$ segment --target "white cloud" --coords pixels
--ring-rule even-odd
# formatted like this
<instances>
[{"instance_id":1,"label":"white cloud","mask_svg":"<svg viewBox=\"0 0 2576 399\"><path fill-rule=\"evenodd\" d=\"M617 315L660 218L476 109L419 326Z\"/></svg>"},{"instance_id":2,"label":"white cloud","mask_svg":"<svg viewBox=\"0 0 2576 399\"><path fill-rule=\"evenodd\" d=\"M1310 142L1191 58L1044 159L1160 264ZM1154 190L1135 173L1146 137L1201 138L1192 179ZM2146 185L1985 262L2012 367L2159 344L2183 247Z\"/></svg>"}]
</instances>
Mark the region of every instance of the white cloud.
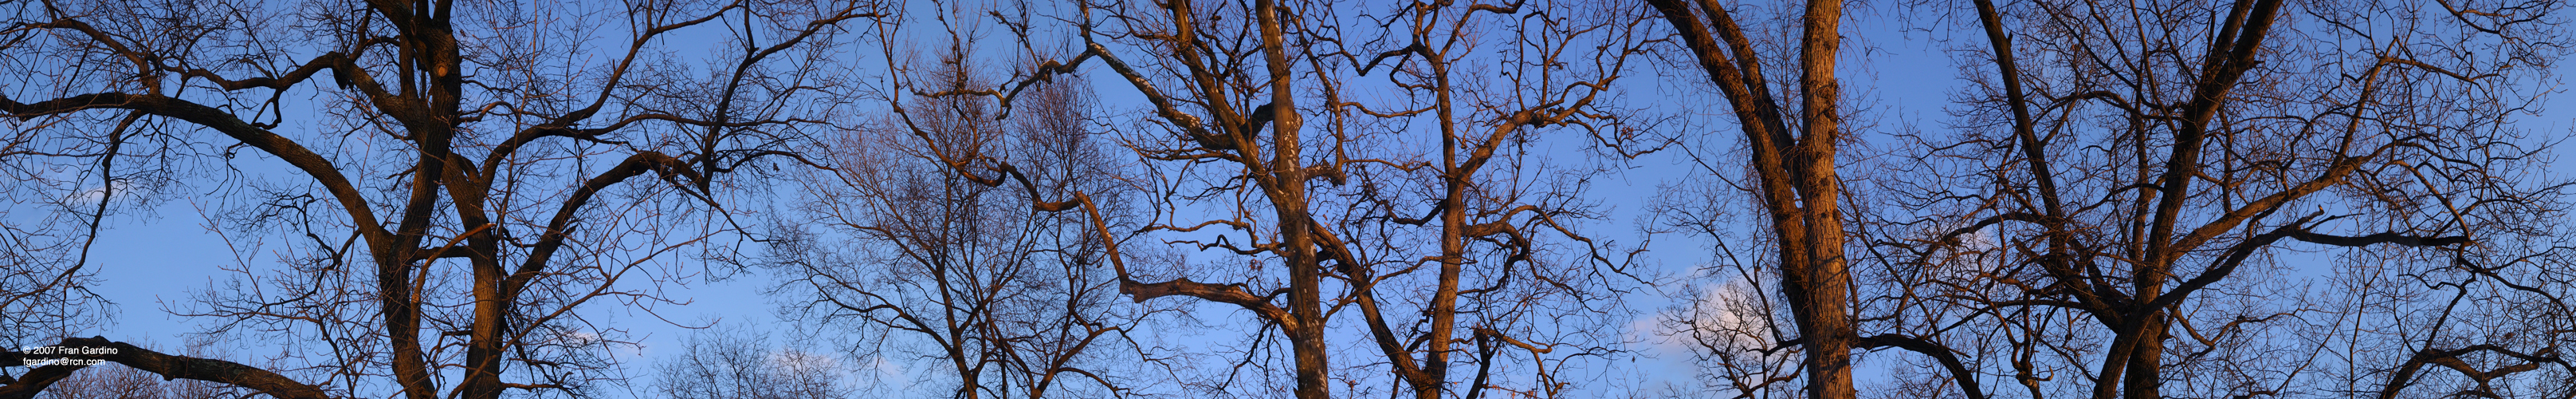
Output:
<instances>
[{"instance_id":1,"label":"white cloud","mask_svg":"<svg viewBox=\"0 0 2576 399\"><path fill-rule=\"evenodd\" d=\"M909 375L902 364L889 361L880 356L872 356L861 362L862 366L857 368L862 372L874 374L863 380L875 382L892 382L894 386L888 386L880 388L889 388L897 392L905 392L911 390L916 383Z\"/></svg>"},{"instance_id":2,"label":"white cloud","mask_svg":"<svg viewBox=\"0 0 2576 399\"><path fill-rule=\"evenodd\" d=\"M839 374L843 372L839 367L840 362L832 356L791 349L773 350L767 356L767 361L783 370L798 373L826 373Z\"/></svg>"},{"instance_id":3,"label":"white cloud","mask_svg":"<svg viewBox=\"0 0 2576 399\"><path fill-rule=\"evenodd\" d=\"M1768 304L1749 282L1738 279L1724 283L1700 287L1698 295L1686 308L1642 318L1632 323L1630 331L1644 331L1655 335L1642 340L1655 344L1657 350L1694 350L1699 340L1718 340L1732 348L1754 348L1771 346L1776 342L1771 335L1773 321L1764 310Z\"/></svg>"},{"instance_id":4,"label":"white cloud","mask_svg":"<svg viewBox=\"0 0 2576 399\"><path fill-rule=\"evenodd\" d=\"M104 185L83 190L67 195L64 199L65 204L82 207L95 207L102 198L106 196L109 189L113 187L115 196L119 198L131 197L131 184L123 180L116 180Z\"/></svg>"},{"instance_id":5,"label":"white cloud","mask_svg":"<svg viewBox=\"0 0 2576 399\"><path fill-rule=\"evenodd\" d=\"M1740 353L1749 353L1756 349L1767 349L1777 344L1772 333L1772 319L1764 311L1767 304L1751 282L1736 279L1725 283L1698 287L1689 303L1661 313L1647 315L1631 322L1628 329L1631 341L1643 343L1648 355L1640 361L1645 385L1667 390L1706 384L1698 374L1700 357L1710 344ZM1786 356L1789 352L1779 352L1776 356Z\"/></svg>"}]
</instances>

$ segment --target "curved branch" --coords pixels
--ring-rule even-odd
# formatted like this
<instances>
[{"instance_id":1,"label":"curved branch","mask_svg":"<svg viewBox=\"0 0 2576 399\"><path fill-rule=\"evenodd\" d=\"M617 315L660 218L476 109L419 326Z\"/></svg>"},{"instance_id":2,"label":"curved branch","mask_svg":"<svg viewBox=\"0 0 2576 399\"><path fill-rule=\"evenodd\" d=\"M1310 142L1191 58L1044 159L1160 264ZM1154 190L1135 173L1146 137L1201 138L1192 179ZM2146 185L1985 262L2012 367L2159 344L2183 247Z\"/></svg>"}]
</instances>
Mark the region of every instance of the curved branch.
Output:
<instances>
[{"instance_id":1,"label":"curved branch","mask_svg":"<svg viewBox=\"0 0 2576 399\"><path fill-rule=\"evenodd\" d=\"M217 131L278 158L312 177L327 190L351 218L352 225L375 247L390 247L393 237L378 221L372 208L350 180L329 160L291 140L249 123L223 110L184 100L156 95L136 95L121 93L94 93L24 104L0 95L0 109L6 116L23 120L41 116L95 109L124 109L183 120Z\"/></svg>"},{"instance_id":2,"label":"curved branch","mask_svg":"<svg viewBox=\"0 0 2576 399\"><path fill-rule=\"evenodd\" d=\"M104 348L109 353L94 355L66 355L62 358L104 360L160 375L165 379L189 379L223 383L252 389L280 399L329 399L328 395L317 387L299 382L267 370L222 360L168 355L100 337L63 339L56 347ZM54 365L36 369L27 379L0 387L0 399L23 399L32 397L47 386L85 365ZM21 361L30 355L10 351L1 360Z\"/></svg>"},{"instance_id":3,"label":"curved branch","mask_svg":"<svg viewBox=\"0 0 2576 399\"><path fill-rule=\"evenodd\" d=\"M634 154L616 166L588 180L569 197L565 199L548 224L546 230L521 266L501 285L506 295L514 295L541 271L569 235L576 212L601 191L630 178L649 172L658 172L667 179L675 177L703 180L702 176L695 174L685 162L661 153L648 151Z\"/></svg>"},{"instance_id":4,"label":"curved branch","mask_svg":"<svg viewBox=\"0 0 2576 399\"><path fill-rule=\"evenodd\" d=\"M1893 334L1880 334L1859 339L1858 345L1865 349L1887 347L1894 347L1930 356L1940 363L1952 376L1969 399L1987 399L1986 395L1979 386L1973 374L1953 352L1945 346L1913 337Z\"/></svg>"}]
</instances>

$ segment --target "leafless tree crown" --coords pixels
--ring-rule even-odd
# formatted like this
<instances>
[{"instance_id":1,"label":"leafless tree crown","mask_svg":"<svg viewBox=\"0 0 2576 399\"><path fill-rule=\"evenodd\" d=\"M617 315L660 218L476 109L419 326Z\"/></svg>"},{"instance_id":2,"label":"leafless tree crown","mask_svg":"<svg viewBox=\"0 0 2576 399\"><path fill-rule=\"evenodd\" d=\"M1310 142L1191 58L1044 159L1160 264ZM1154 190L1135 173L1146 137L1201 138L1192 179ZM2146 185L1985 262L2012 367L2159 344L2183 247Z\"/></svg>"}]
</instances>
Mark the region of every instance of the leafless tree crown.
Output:
<instances>
[{"instance_id":1,"label":"leafless tree crown","mask_svg":"<svg viewBox=\"0 0 2576 399\"><path fill-rule=\"evenodd\" d=\"M2568 41L2561 2L2546 0L2327 1L2221 0L1840 1L790 0L671 2L0 0L0 346L0 399L117 397L442 398L665 396L678 398L1411 397L1904 397L2149 399L2171 397L2571 397L2576 379L2563 347L2576 340L2576 272L2563 239L2568 180L2549 169L2567 133L2530 120L2546 109ZM112 327L135 314L98 290L120 274L201 268L219 278L160 310L202 327L190 345L165 348ZM189 265L106 265L98 249L120 223L197 224L232 250ZM665 320L708 283L759 284L791 329ZM1880 68L1955 69L1945 93L1881 92ZM679 349L647 350L636 320L693 329ZM43 367L18 367L47 345L114 349ZM1886 57L1890 46L1936 55Z\"/></svg>"}]
</instances>

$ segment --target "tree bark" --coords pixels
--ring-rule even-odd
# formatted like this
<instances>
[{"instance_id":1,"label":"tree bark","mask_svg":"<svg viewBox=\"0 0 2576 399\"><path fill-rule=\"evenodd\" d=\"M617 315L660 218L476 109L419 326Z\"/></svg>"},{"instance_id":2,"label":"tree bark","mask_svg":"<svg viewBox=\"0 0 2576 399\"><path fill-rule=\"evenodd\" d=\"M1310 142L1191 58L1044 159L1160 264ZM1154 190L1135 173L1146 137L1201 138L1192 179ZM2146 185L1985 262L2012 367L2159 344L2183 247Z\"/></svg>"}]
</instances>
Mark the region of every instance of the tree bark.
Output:
<instances>
[{"instance_id":1,"label":"tree bark","mask_svg":"<svg viewBox=\"0 0 2576 399\"><path fill-rule=\"evenodd\" d=\"M1698 2L1696 9L1677 0L1649 0L1677 30L1682 40L1729 102L1750 146L1750 163L1758 176L1760 196L1776 242L1783 292L1791 311L1805 359L1801 362L1810 399L1846 399L1854 396L1849 359L1857 336L1848 307L1851 279L1845 254L1846 239L1836 159L1840 135L1838 57L1843 3L1839 0L1811 0L1806 4L1797 62L1800 71L1798 124L1792 125L1782 116L1759 67L1762 59L1727 9L1713 1Z\"/></svg>"}]
</instances>

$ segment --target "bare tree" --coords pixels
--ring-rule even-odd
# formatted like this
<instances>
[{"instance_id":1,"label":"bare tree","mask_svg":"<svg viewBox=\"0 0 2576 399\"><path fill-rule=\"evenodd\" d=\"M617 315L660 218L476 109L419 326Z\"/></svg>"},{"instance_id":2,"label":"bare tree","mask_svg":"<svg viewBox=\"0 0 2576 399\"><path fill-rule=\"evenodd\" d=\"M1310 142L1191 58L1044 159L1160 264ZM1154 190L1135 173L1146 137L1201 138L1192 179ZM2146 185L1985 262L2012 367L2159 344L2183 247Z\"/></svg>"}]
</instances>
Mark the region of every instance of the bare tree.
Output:
<instances>
[{"instance_id":1,"label":"bare tree","mask_svg":"<svg viewBox=\"0 0 2576 399\"><path fill-rule=\"evenodd\" d=\"M139 370L127 367L108 365L83 370L79 375L59 382L37 397L59 399L158 399L171 397L162 391L155 376Z\"/></svg>"},{"instance_id":2,"label":"bare tree","mask_svg":"<svg viewBox=\"0 0 2576 399\"><path fill-rule=\"evenodd\" d=\"M2015 396L2120 398L2281 396L2302 393L2398 397L2428 365L2447 366L2468 378L2442 389L2456 395L2563 395L2569 365L2556 354L2571 332L2542 324L2568 316L2560 255L2548 217L2564 212L2557 189L2526 171L2551 139L2531 138L2507 121L2538 103L2533 88L2562 45L2557 2L2445 3L2434 5L2274 1L2114 3L2066 0L2003 4L1981 0L1971 3L1985 44L1960 62L1976 66L1955 140L1921 140L1924 178L1902 202L1931 215L1903 240L1891 236L1886 288L1890 325L1945 352L1974 355L1937 374L1978 396L1976 381L1991 375L2020 386ZM2500 389L2489 382L2520 378Z\"/></svg>"},{"instance_id":3,"label":"bare tree","mask_svg":"<svg viewBox=\"0 0 2576 399\"><path fill-rule=\"evenodd\" d=\"M1573 233L1571 219L1594 218L1580 194L1582 174L1525 163L1545 128L1609 136L1631 133L1599 102L1637 44L1636 18L1595 18L1583 4L1546 2L1393 7L1389 15L1353 14L1344 3L1248 3L1082 3L1055 15L992 13L1033 62L1002 82L959 85L948 74L891 66L904 79L892 93L934 99L895 105L948 112L967 98L993 98L1005 113L1034 108L1028 95L1095 63L1143 100L1150 116L1114 136L1140 163L1115 176L1143 188L1152 219L1136 227L1111 228L1095 188L1062 191L1046 183L1053 168L980 147L988 141L951 139L939 120L905 119L924 149L978 185L1026 187L1038 212L1089 214L1120 292L1136 302L1182 296L1239 307L1260 319L1262 331L1226 370L1228 382L1248 368L1270 370L1263 350L1284 346L1294 396L1328 397L1334 380L1364 396L1381 383L1420 397L1478 396L1498 387L1531 396L1558 396L1571 383L1556 378L1565 360L1605 355L1616 335L1560 322L1608 319L1618 300L1606 291L1615 263L1597 254L1610 246ZM1359 313L1366 329L1352 334L1381 357L1337 360L1327 347L1329 316L1343 309ZM1178 268L1143 260L1165 248L1199 252ZM1070 50L1049 44L1049 17L1076 22L1052 31L1082 41ZM1450 372L1460 353L1473 353L1474 374ZM1343 96L1373 90L1404 93L1397 101ZM1584 254L1557 259L1556 242L1579 243ZM1518 362L1526 358L1528 378L1494 378ZM982 35L953 27L945 34L957 44ZM1121 253L1122 243L1165 243ZM1345 27L1383 25L1383 33ZM1598 46L1612 51L1567 51Z\"/></svg>"},{"instance_id":4,"label":"bare tree","mask_svg":"<svg viewBox=\"0 0 2576 399\"><path fill-rule=\"evenodd\" d=\"M1035 198L1032 207L1041 211L1081 211L1100 235L1120 292L1137 301L1177 295L1233 305L1253 313L1287 339L1293 361L1295 397L1313 399L1329 397L1322 254L1309 186L1342 165L1309 168L1303 115L1297 104L1300 64L1290 54L1303 31L1298 19L1274 1L1263 0L1250 4L1217 4L1205 9L1191 1L1140 4L1119 2L1077 5L1073 18L1084 47L1068 60L1037 52L1038 41L1023 40L1036 65L998 89L939 91L914 89L923 96L990 95L1010 104L1024 88L1049 82L1089 60L1100 59L1151 103L1158 121L1176 135L1121 143L1149 162L1214 163L1222 168L1185 167L1178 183L1214 183L1204 188L1149 186L1147 190L1221 202L1212 205L1232 208L1215 220L1182 222L1155 220L1143 230L1189 232L1213 226L1246 234L1247 240L1188 241L1205 249L1225 249L1247 256L1262 255L1252 270L1221 274L1244 277L1243 281L1215 283L1132 268L1109 231L1099 203L1083 191L1056 198ZM992 154L932 147L952 169L978 184L1032 186L1037 182L1025 169ZM1108 45L1153 49L1143 65L1132 64ZM1277 261L1286 278L1265 275L1263 261ZM1183 86L1174 91L1161 90L1156 82L1177 82ZM1100 32L1103 23L1115 31Z\"/></svg>"},{"instance_id":5,"label":"bare tree","mask_svg":"<svg viewBox=\"0 0 2576 399\"><path fill-rule=\"evenodd\" d=\"M1612 242L1597 242L1577 232L1582 221L1603 216L1583 193L1592 171L1579 162L1546 162L1551 147L1597 138L1615 140L1637 134L1625 111L1609 105L1630 58L1642 45L1642 15L1580 2L1538 2L1405 4L1362 19L1383 27L1361 47L1331 49L1348 60L1314 61L1318 70L1346 69L1358 75L1318 74L1325 130L1337 138L1387 130L1346 145L1419 142L1436 148L1416 153L1389 151L1375 164L1355 164L1348 172L1352 189L1332 193L1355 198L1359 215L1342 215L1326 228L1324 247L1337 268L1329 275L1351 288L1338 299L1359 312L1389 373L1416 398L1481 397L1492 390L1533 397L1561 397L1573 383L1561 377L1570 359L1606 355L1615 336L1583 333L1610 329L1621 302L1619 269L1628 263ZM1525 357L1528 380L1506 385L1496 378L1499 371L1514 369ZM1401 101L1368 101L1374 91L1405 93Z\"/></svg>"},{"instance_id":6,"label":"bare tree","mask_svg":"<svg viewBox=\"0 0 2576 399\"><path fill-rule=\"evenodd\" d=\"M1868 346L1858 334L1851 308L1852 276L1848 251L1844 185L1838 169L1840 146L1853 137L1844 127L1840 78L1836 74L1840 55L1844 2L1837 0L1806 0L1802 11L1790 12L1784 2L1775 20L1799 31L1794 51L1784 44L1762 41L1761 30L1773 28L1757 25L1752 33L1738 20L1741 6L1712 1L1651 0L1647 3L1663 16L1694 63L1723 95L1749 147L1741 160L1752 176L1742 187L1755 198L1767 227L1763 237L1774 251L1759 262L1776 265L1777 288L1794 323L1796 338L1781 340L1780 345L1796 345L1804 357L1800 375L1810 398L1853 398L1851 351ZM1786 64L1796 73L1796 86L1773 85L1765 67ZM1712 174L1730 173L1717 165L1733 165L1730 160L1700 162Z\"/></svg>"},{"instance_id":7,"label":"bare tree","mask_svg":"<svg viewBox=\"0 0 2576 399\"><path fill-rule=\"evenodd\" d=\"M509 389L578 395L604 366L617 329L589 323L583 306L599 299L632 304L664 301L642 271L668 254L731 235L730 211L723 209L738 173L800 159L794 149L830 108L829 44L842 30L880 15L874 2L631 3L604 9L475 2L318 1L295 5L252 2L31 1L9 3L0 43L12 84L0 101L19 142L1 156L22 167L68 166L100 172L77 177L19 174L36 180L13 190L98 190L102 205L125 178L163 173L224 178L222 184L187 188L213 193L232 238L274 244L275 268L251 248L237 248L239 278L182 315L215 318L217 327L314 342L304 363L273 370L217 359L169 355L102 338L67 338L59 345L119 348L102 359L162 375L234 384L286 399L395 392L406 398L496 398ZM721 62L697 67L662 57L667 36L711 30ZM31 395L69 372L70 365L33 369L2 390ZM71 252L47 246L8 248L13 259ZM631 38L594 41L593 28L622 24ZM65 207L95 226L101 208ZM78 294L11 292L8 297L72 297ZM596 50L613 60L573 56ZM48 264L17 262L11 272ZM78 289L60 283L31 290ZM721 246L703 256L729 256Z\"/></svg>"},{"instance_id":8,"label":"bare tree","mask_svg":"<svg viewBox=\"0 0 2576 399\"><path fill-rule=\"evenodd\" d=\"M1102 229L1126 226L1118 180L1101 178L1115 169L1092 136L1088 88L1069 82L1033 88L1020 97L1017 112L1004 119L992 97L953 95L912 97L882 119L840 137L821 169L805 179L803 213L820 222L780 245L781 263L796 282L807 313L823 321L852 325L861 343L853 353L875 359L925 359L955 377L953 387L940 387L958 398L1040 398L1052 395L1123 396L1140 373L1123 373L1147 356L1129 335L1155 310L1116 303L1115 281L1105 268ZM988 88L970 43L959 43L924 67L927 89L945 92ZM993 157L984 161L1020 165L1028 187L980 184L944 162L970 155ZM1076 214L1033 210L1030 198L1059 198L1078 192L1099 200L1112 223L1097 226Z\"/></svg>"},{"instance_id":9,"label":"bare tree","mask_svg":"<svg viewBox=\"0 0 2576 399\"><path fill-rule=\"evenodd\" d=\"M849 383L850 364L799 346L774 344L769 333L730 327L717 327L694 332L676 351L676 356L657 361L654 367L657 376L655 390L666 398L687 399L741 398L748 399L822 399L850 397L854 389Z\"/></svg>"},{"instance_id":10,"label":"bare tree","mask_svg":"<svg viewBox=\"0 0 2576 399\"><path fill-rule=\"evenodd\" d=\"M1711 389L1742 397L1855 398L1855 351L1893 349L1889 397L2566 397L2576 395L2575 312L2561 183L2540 171L2563 134L2533 135L2510 122L2537 107L2565 41L2555 0L2364 2L2052 0L1905 4L1934 26L1963 15L1965 83L1946 131L1893 130L1885 153L1853 154L1869 125L1843 104L1844 1L1728 2L1193 0L893 4L837 0L590 5L312 0L305 3L39 0L0 4L0 107L10 128L1 136L0 345L94 347L108 367L52 365L0 376L0 397L404 397L588 396L619 378L610 351L628 335L597 317L603 307L653 312L706 267L769 266L807 318L859 342L842 360L739 331L702 334L657 369L656 393L674 397L820 398L858 395L849 375L921 363L936 383L877 386L963 398L1178 395L1461 398L1577 396L1578 373L1613 370L1641 251L1584 228L1609 213L1591 186L1611 157L1636 157L1674 143L1713 185L1676 186L1654 205L1656 228L1710 236L1718 285L1690 286L1661 323L1692 348ZM207 225L236 247L220 268L232 276L175 312L279 350L260 362L72 334L111 319L90 254L100 230L178 197L208 208ZM1698 121L1637 116L1697 111L1678 104L1628 108L1621 87L1664 84L1630 74L1638 56L1672 56L1727 103L1717 121L1743 135L1648 135ZM1238 309L1214 351L1174 352L1159 327L1197 323L1196 305ZM777 214L739 204L795 203ZM627 37L593 36L622 22ZM6 351L0 363L45 356Z\"/></svg>"}]
</instances>

